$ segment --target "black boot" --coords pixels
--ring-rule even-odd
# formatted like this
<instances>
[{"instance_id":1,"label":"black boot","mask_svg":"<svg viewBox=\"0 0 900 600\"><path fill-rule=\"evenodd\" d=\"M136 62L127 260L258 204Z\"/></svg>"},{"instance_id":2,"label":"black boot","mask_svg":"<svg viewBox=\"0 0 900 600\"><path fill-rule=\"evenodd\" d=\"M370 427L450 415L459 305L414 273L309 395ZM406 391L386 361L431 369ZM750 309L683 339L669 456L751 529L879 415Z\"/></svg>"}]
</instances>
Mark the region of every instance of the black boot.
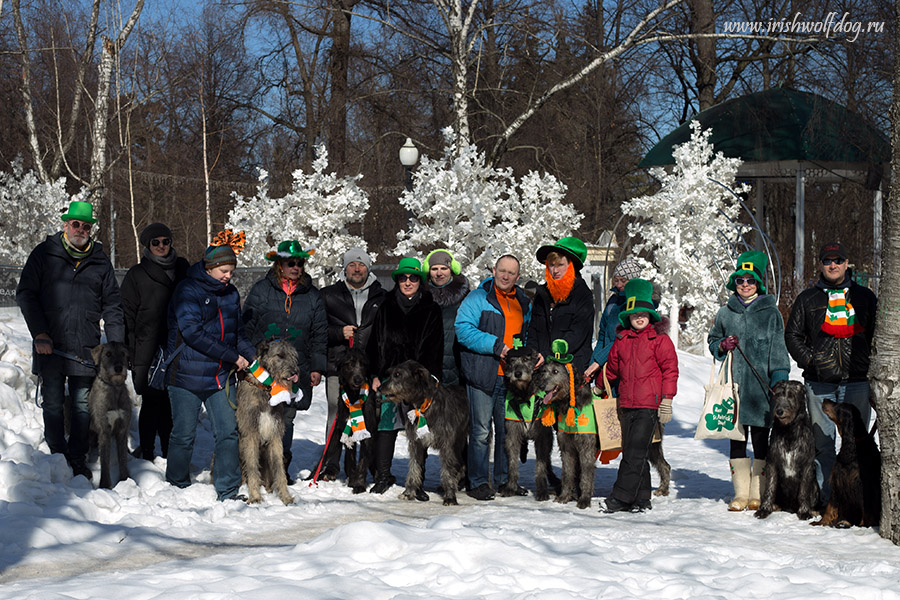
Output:
<instances>
[{"instance_id":1,"label":"black boot","mask_svg":"<svg viewBox=\"0 0 900 600\"><path fill-rule=\"evenodd\" d=\"M376 470L375 483L369 492L383 494L396 482L396 478L390 472L396 438L398 432L396 431L377 431L374 437L374 450Z\"/></svg>"}]
</instances>

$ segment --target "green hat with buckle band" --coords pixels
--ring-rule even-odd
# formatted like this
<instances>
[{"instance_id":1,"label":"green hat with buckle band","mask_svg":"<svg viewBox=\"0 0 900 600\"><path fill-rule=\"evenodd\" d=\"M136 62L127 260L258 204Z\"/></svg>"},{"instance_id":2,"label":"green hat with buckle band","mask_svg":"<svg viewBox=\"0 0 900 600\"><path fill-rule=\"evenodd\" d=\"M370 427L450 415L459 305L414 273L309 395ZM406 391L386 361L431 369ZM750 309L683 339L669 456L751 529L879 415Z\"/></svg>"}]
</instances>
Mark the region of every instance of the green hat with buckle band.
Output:
<instances>
[{"instance_id":1,"label":"green hat with buckle band","mask_svg":"<svg viewBox=\"0 0 900 600\"><path fill-rule=\"evenodd\" d=\"M624 309L619 314L619 320L622 326L626 328L630 328L630 315L644 312L649 314L651 323L661 321L661 317L657 311L652 300L653 288L652 283L646 280L638 278L634 278L627 282L624 289L625 301Z\"/></svg>"},{"instance_id":2,"label":"green hat with buckle band","mask_svg":"<svg viewBox=\"0 0 900 600\"><path fill-rule=\"evenodd\" d=\"M400 274L418 275L423 281L425 277L421 268L421 263L417 258L411 257L405 257L400 260L397 269L392 272L392 278L395 282Z\"/></svg>"},{"instance_id":3,"label":"green hat with buckle band","mask_svg":"<svg viewBox=\"0 0 900 600\"><path fill-rule=\"evenodd\" d=\"M573 358L572 354L568 352L568 343L563 339L554 339L551 344L551 354L546 357L547 360L563 364L572 362Z\"/></svg>"},{"instance_id":4,"label":"green hat with buckle band","mask_svg":"<svg viewBox=\"0 0 900 600\"><path fill-rule=\"evenodd\" d=\"M574 262L575 269L580 270L583 266L587 258L587 248L583 241L575 237L564 237L555 244L542 246L537 250L536 257L539 262L545 263L547 256L551 251L555 251L565 255Z\"/></svg>"},{"instance_id":5,"label":"green hat with buckle band","mask_svg":"<svg viewBox=\"0 0 900 600\"><path fill-rule=\"evenodd\" d=\"M97 219L93 217L93 211L92 206L90 203L82 201L74 201L69 204L68 211L60 216L63 221L73 220L77 220L93 224L97 222Z\"/></svg>"},{"instance_id":6,"label":"green hat with buckle band","mask_svg":"<svg viewBox=\"0 0 900 600\"><path fill-rule=\"evenodd\" d=\"M741 254L738 258L735 271L729 277L726 288L732 291L736 291L735 277L750 275L756 280L761 295L767 293L764 281L764 277L768 262L766 254L759 251L748 251Z\"/></svg>"}]
</instances>

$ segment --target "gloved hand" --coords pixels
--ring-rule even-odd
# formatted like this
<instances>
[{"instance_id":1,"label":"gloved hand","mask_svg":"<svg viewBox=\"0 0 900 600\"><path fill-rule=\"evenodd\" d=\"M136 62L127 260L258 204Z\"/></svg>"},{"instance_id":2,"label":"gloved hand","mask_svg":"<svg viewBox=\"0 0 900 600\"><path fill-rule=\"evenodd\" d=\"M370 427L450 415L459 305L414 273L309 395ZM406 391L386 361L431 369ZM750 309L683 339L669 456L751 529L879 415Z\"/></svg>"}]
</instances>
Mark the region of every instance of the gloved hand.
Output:
<instances>
[{"instance_id":1,"label":"gloved hand","mask_svg":"<svg viewBox=\"0 0 900 600\"><path fill-rule=\"evenodd\" d=\"M672 420L673 415L672 406L672 398L663 398L659 407L658 408L658 412L659 422L663 424L667 423Z\"/></svg>"},{"instance_id":2,"label":"gloved hand","mask_svg":"<svg viewBox=\"0 0 900 600\"><path fill-rule=\"evenodd\" d=\"M738 340L737 336L728 336L720 342L719 347L721 351L726 352L734 350L738 345Z\"/></svg>"}]
</instances>

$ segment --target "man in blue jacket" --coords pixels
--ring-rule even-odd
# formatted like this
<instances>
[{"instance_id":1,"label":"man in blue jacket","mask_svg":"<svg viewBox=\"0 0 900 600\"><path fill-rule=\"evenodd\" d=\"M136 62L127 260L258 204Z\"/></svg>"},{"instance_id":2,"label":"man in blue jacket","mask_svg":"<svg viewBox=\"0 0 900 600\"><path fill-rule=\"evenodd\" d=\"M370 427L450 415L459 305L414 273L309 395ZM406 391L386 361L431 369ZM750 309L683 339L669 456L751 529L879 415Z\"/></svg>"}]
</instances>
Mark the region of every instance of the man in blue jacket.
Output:
<instances>
[{"instance_id":1,"label":"man in blue jacket","mask_svg":"<svg viewBox=\"0 0 900 600\"><path fill-rule=\"evenodd\" d=\"M503 362L508 351L513 345L513 337L527 330L531 312L530 302L522 289L517 284L520 268L518 259L511 255L503 255L495 264L493 275L466 296L459 308L455 324L456 335L461 346L461 369L466 382L470 421L467 463L469 482L468 495L479 500L490 500L494 498L494 491L507 482L507 461L504 447L506 386L503 377ZM493 480L496 488L491 488L489 473L490 434L493 421L495 440Z\"/></svg>"},{"instance_id":2,"label":"man in blue jacket","mask_svg":"<svg viewBox=\"0 0 900 600\"><path fill-rule=\"evenodd\" d=\"M63 231L49 236L31 252L22 271L15 297L34 341L33 372L42 379L44 435L52 453L64 453L74 475L82 475L91 480L92 473L86 464L90 419L87 398L96 373L91 365L91 351L101 340L100 320L103 319L107 341L124 342L125 334L120 292L112 265L99 242L91 239L91 229L96 220L92 214L92 204L75 200L61 217L64 224ZM64 393L67 378L73 405L68 441L65 436Z\"/></svg>"}]
</instances>

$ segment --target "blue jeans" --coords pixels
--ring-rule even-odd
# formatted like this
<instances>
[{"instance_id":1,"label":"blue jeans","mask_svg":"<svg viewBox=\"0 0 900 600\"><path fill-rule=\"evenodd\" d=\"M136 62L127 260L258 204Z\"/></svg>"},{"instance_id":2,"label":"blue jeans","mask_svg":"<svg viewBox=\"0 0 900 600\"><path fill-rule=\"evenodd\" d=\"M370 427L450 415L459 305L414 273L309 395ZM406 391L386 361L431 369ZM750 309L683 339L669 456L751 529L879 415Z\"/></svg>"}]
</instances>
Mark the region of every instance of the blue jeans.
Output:
<instances>
[{"instance_id":1,"label":"blue jeans","mask_svg":"<svg viewBox=\"0 0 900 600\"><path fill-rule=\"evenodd\" d=\"M228 401L225 390L213 390L194 392L178 387L169 387L173 424L170 437L165 480L181 489L191 485L190 470L199 412L202 402L206 405L215 438L215 464L213 470L214 485L218 500L234 499L241 484L238 444L238 437L235 413ZM235 390L232 385L232 398Z\"/></svg>"},{"instance_id":2,"label":"blue jeans","mask_svg":"<svg viewBox=\"0 0 900 600\"><path fill-rule=\"evenodd\" d=\"M870 389L867 381L840 384L806 381L808 407L813 427L816 452L816 473L821 492L820 501L827 503L830 498L831 490L828 482L836 460L835 444L836 440L836 428L834 423L822 410L823 399L828 399L837 403L846 402L856 407L859 411L866 429L868 428L871 412L869 401Z\"/></svg>"},{"instance_id":3,"label":"blue jeans","mask_svg":"<svg viewBox=\"0 0 900 600\"><path fill-rule=\"evenodd\" d=\"M42 408L44 424L44 436L52 453L65 454L69 464L85 463L88 450L88 440L90 424L90 415L88 407L88 394L94 378L90 376L68 376L69 392L72 399L72 411L70 423L70 432L68 443L65 437L65 423L64 412L66 375L59 371L45 368L41 371L42 383Z\"/></svg>"},{"instance_id":4,"label":"blue jeans","mask_svg":"<svg viewBox=\"0 0 900 600\"><path fill-rule=\"evenodd\" d=\"M483 484L490 483L489 474L490 435L492 422L494 429L494 464L493 477L495 490L508 482L508 463L504 445L505 435L505 408L506 388L503 376L498 376L492 393L489 394L470 385L466 385L469 408L470 425L467 456L467 466L470 489L474 489Z\"/></svg>"}]
</instances>

